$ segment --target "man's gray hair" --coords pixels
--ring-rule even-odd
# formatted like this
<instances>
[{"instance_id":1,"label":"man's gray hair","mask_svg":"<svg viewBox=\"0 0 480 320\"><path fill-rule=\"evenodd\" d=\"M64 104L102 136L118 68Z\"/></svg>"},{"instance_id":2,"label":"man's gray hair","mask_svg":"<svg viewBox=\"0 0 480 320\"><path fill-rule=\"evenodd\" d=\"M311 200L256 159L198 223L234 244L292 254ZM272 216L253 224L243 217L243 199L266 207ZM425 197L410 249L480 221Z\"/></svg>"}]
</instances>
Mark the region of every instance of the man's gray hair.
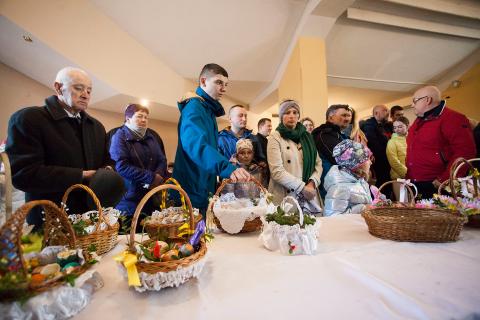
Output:
<instances>
[{"instance_id":1,"label":"man's gray hair","mask_svg":"<svg viewBox=\"0 0 480 320\"><path fill-rule=\"evenodd\" d=\"M55 82L64 84L68 83L71 79L71 74L75 72L79 73L83 73L84 75L88 77L88 75L84 70L74 67L72 67L68 66L70 67L65 67L63 68L59 71L58 72L55 79Z\"/></svg>"},{"instance_id":2,"label":"man's gray hair","mask_svg":"<svg viewBox=\"0 0 480 320\"><path fill-rule=\"evenodd\" d=\"M335 104L330 106L329 106L326 111L326 119L328 122L329 117L334 114L335 114L337 110L342 109L352 112L352 109L346 104Z\"/></svg>"}]
</instances>

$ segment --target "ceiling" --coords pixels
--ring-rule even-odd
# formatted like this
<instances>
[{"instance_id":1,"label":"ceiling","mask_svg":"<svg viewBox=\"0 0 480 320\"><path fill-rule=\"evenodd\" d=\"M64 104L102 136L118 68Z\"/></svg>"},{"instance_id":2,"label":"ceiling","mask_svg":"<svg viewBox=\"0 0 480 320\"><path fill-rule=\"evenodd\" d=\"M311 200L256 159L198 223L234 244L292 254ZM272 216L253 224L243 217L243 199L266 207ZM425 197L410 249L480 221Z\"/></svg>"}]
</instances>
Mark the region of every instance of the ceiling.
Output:
<instances>
[{"instance_id":1,"label":"ceiling","mask_svg":"<svg viewBox=\"0 0 480 320\"><path fill-rule=\"evenodd\" d=\"M48 2L4 0L0 4L0 61L49 87L57 71L65 65L79 66L89 72L94 81L94 93L91 107L119 112L124 104L147 98L156 110L151 117L176 123L178 116L174 98L193 88L201 66L209 62L219 63L228 69L230 82L227 102L249 104L252 112L258 106L271 105L289 57L299 37L306 36L325 39L329 92L329 101L346 102L364 109L379 101L383 103L404 97L421 85L429 83L436 84L467 70L480 61L480 1L414 0L244 0L165 1L145 0L138 2L126 0L88 0L69 2L54 0ZM29 44L22 39L23 35L28 35L34 40ZM134 81L128 78L132 70L137 70ZM60 15L65 16L65 20L54 19ZM69 25L70 20L79 21Z\"/></svg>"}]
</instances>

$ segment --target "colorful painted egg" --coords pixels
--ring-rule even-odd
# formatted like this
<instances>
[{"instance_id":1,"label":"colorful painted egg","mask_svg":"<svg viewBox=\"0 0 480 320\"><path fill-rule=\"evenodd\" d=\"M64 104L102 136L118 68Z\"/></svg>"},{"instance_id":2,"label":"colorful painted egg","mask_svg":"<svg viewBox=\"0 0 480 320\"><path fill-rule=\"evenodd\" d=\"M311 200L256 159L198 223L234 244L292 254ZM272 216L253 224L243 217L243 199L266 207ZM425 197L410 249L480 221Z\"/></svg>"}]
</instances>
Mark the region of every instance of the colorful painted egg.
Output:
<instances>
[{"instance_id":1,"label":"colorful painted egg","mask_svg":"<svg viewBox=\"0 0 480 320\"><path fill-rule=\"evenodd\" d=\"M78 262L78 258L76 250L65 250L63 251L58 253L57 256L57 263L62 267L72 262Z\"/></svg>"},{"instance_id":2,"label":"colorful painted egg","mask_svg":"<svg viewBox=\"0 0 480 320\"><path fill-rule=\"evenodd\" d=\"M179 254L178 250L174 249L168 251L160 257L162 261L167 261L178 260L179 258Z\"/></svg>"},{"instance_id":3,"label":"colorful painted egg","mask_svg":"<svg viewBox=\"0 0 480 320\"><path fill-rule=\"evenodd\" d=\"M180 247L179 251L182 255L183 257L187 257L193 254L194 250L193 246L191 244L187 243L185 244L184 244Z\"/></svg>"},{"instance_id":4,"label":"colorful painted egg","mask_svg":"<svg viewBox=\"0 0 480 320\"><path fill-rule=\"evenodd\" d=\"M67 264L62 268L62 271L64 271L68 274L72 272L75 268L79 267L81 265L77 262L71 262Z\"/></svg>"}]
</instances>

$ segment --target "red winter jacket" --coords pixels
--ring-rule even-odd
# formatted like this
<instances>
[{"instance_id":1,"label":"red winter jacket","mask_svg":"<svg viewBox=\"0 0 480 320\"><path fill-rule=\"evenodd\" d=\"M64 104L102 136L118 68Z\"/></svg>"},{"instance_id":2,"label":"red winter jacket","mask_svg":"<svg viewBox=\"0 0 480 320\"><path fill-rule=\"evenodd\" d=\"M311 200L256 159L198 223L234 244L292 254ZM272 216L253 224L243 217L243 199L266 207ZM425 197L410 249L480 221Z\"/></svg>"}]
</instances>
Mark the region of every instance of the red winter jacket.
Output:
<instances>
[{"instance_id":1,"label":"red winter jacket","mask_svg":"<svg viewBox=\"0 0 480 320\"><path fill-rule=\"evenodd\" d=\"M473 134L468 119L463 115L446 107L444 100L440 105L428 115L422 118L417 118L409 130L407 138L407 155L406 159L407 171L407 178L417 181L432 181L436 179L442 182L449 178L449 170L454 160L459 157L463 157L467 159L474 158L476 153L476 148L474 143Z\"/></svg>"}]
</instances>

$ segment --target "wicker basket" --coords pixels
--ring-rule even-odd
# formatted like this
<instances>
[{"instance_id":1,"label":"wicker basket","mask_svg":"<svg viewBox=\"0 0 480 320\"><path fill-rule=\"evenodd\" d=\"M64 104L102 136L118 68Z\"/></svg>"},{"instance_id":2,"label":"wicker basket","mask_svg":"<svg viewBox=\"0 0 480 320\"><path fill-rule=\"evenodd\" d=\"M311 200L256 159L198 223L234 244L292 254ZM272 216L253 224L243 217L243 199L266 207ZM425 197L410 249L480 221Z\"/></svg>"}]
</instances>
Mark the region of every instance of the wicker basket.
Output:
<instances>
[{"instance_id":1,"label":"wicker basket","mask_svg":"<svg viewBox=\"0 0 480 320\"><path fill-rule=\"evenodd\" d=\"M196 252L189 256L182 259L162 262L151 262L137 261L135 265L139 274L142 273L152 274L165 273L180 270L178 269L186 268L200 261L205 256L207 249L204 239L200 240L200 247ZM194 231L194 218L192 205L186 192L181 188L175 185L169 185L165 184L154 188L147 193L142 199L137 207L133 217L132 222L129 240L129 253L137 254L135 243L135 231L139 216L144 206L151 196L164 190L172 189L178 191L185 199L187 209L189 213L190 223L189 225L192 232ZM162 288L155 288L149 287L143 284L141 290L159 290ZM141 243L147 244L153 240L148 240ZM186 282L189 279L185 279Z\"/></svg>"},{"instance_id":2,"label":"wicker basket","mask_svg":"<svg viewBox=\"0 0 480 320\"><path fill-rule=\"evenodd\" d=\"M437 208L415 208L413 192L410 187L406 185L410 195L410 203L400 207L371 207L363 211L362 214L368 226L369 232L373 235L380 238L398 241L423 242L441 242L456 241L464 224L467 219L457 211L453 211ZM381 185L380 190L386 185L390 183L395 183L398 181L391 181Z\"/></svg>"},{"instance_id":3,"label":"wicker basket","mask_svg":"<svg viewBox=\"0 0 480 320\"><path fill-rule=\"evenodd\" d=\"M46 200L39 200L29 202L18 208L14 214L0 230L0 250L2 257L6 257L8 261L7 263L10 270L15 270L23 276L27 276L28 271L21 247L21 238L23 225L27 216L32 209L38 206L42 206L45 213L44 234L43 247L61 245L65 245L72 249L76 248L75 247L76 236L68 219L64 213L53 202ZM33 286L26 282L19 284L17 290L0 291L0 301L10 301L18 298L37 294L51 289L65 283L65 277L61 277L55 281L46 282L45 284ZM75 275L79 275L89 268L91 264L86 263L72 273ZM89 257L88 251L83 253L87 261Z\"/></svg>"},{"instance_id":4,"label":"wicker basket","mask_svg":"<svg viewBox=\"0 0 480 320\"><path fill-rule=\"evenodd\" d=\"M5 172L4 174L5 178L4 186L5 188L5 221L9 219L12 213L13 208L12 203L12 196L13 190L11 172L11 168L8 156L5 152L1 152L0 155L0 162L4 164Z\"/></svg>"},{"instance_id":5,"label":"wicker basket","mask_svg":"<svg viewBox=\"0 0 480 320\"><path fill-rule=\"evenodd\" d=\"M463 165L465 165L471 170L475 169L472 163L476 162L480 162L480 158L476 158L468 160L463 158L459 158L454 161L451 167L450 172L450 178L445 181L439 186L438 190L438 194L442 194L447 186L448 185L450 189L450 196L451 194L456 201L459 197L458 191L455 185L455 182L458 182L458 175L460 170ZM475 215L468 215L468 221L465 225L469 227L480 228L480 214ZM479 198L478 182L479 182L478 178L474 175L472 176L473 186L473 197L477 199Z\"/></svg>"},{"instance_id":6,"label":"wicker basket","mask_svg":"<svg viewBox=\"0 0 480 320\"><path fill-rule=\"evenodd\" d=\"M96 249L97 255L102 255L110 251L117 243L119 224L118 222L111 226L104 220L102 207L98 199L92 190L87 186L80 184L75 184L67 189L62 199L63 209L66 215L66 206L69 194L76 189L81 189L87 192L94 202L97 208L99 217L95 226L95 230L90 234L82 236L77 234L77 246L79 246L86 251L93 245ZM100 230L100 225L103 221L108 227L104 230Z\"/></svg>"},{"instance_id":7,"label":"wicker basket","mask_svg":"<svg viewBox=\"0 0 480 320\"><path fill-rule=\"evenodd\" d=\"M170 238L178 236L178 228L185 222L178 222L165 224L163 223L154 222L148 219L146 219L141 222L143 225L145 230L151 239L156 238ZM168 189L166 189L161 192L161 202L160 209L162 210L167 208ZM187 213L188 211L185 200L185 196L181 196L182 207L177 208ZM163 183L166 184L170 183L179 187L181 187L177 180L173 178L169 178ZM195 217L195 226L202 218L201 214Z\"/></svg>"},{"instance_id":8,"label":"wicker basket","mask_svg":"<svg viewBox=\"0 0 480 320\"><path fill-rule=\"evenodd\" d=\"M246 220L243 227L239 233L244 233L253 232L261 230L262 226L262 222L260 218L261 217L257 217L252 220ZM220 222L213 212L213 208L215 201L212 201L210 205L210 210L213 214L213 221L219 230L226 232L222 227ZM216 191L215 196L218 197L227 184L233 183L231 179L224 179L221 184ZM251 177L250 182L255 184L263 193L267 194L267 190L263 186L257 179Z\"/></svg>"}]
</instances>

